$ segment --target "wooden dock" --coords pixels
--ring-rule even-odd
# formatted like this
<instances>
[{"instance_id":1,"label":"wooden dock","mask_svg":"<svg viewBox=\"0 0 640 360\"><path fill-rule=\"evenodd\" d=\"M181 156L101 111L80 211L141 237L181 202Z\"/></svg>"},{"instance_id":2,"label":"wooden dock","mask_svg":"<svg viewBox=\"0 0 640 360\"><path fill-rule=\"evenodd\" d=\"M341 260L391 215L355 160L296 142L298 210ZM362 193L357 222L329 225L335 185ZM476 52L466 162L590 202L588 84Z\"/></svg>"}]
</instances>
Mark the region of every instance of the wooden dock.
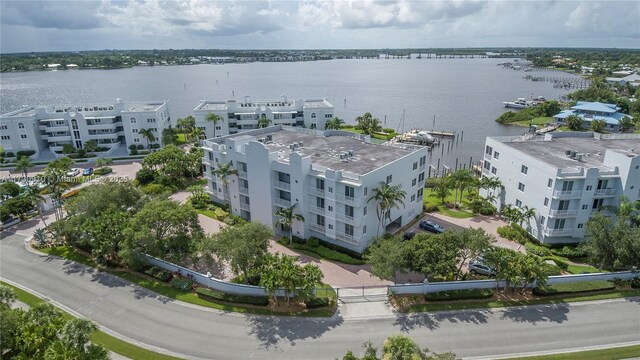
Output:
<instances>
[{"instance_id":1,"label":"wooden dock","mask_svg":"<svg viewBox=\"0 0 640 360\"><path fill-rule=\"evenodd\" d=\"M455 132L437 131L427 131L428 134L435 137L455 137L456 135L456 133Z\"/></svg>"}]
</instances>

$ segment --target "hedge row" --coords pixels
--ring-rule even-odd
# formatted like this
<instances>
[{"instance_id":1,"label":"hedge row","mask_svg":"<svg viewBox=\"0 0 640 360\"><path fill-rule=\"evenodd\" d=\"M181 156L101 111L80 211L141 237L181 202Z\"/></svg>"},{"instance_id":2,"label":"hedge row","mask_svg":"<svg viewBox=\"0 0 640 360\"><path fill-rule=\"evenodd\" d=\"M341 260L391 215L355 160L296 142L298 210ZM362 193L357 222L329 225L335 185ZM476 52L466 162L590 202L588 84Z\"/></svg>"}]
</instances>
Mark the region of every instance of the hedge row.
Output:
<instances>
[{"instance_id":1,"label":"hedge row","mask_svg":"<svg viewBox=\"0 0 640 360\"><path fill-rule=\"evenodd\" d=\"M332 300L328 298L324 298L320 297L319 298L315 298L305 301L306 308L308 309L312 309L330 306L332 304Z\"/></svg>"},{"instance_id":2,"label":"hedge row","mask_svg":"<svg viewBox=\"0 0 640 360\"><path fill-rule=\"evenodd\" d=\"M152 266L145 270L145 274L149 275L159 280L164 282L168 282L172 277L172 273L168 271L155 266Z\"/></svg>"},{"instance_id":3,"label":"hedge row","mask_svg":"<svg viewBox=\"0 0 640 360\"><path fill-rule=\"evenodd\" d=\"M563 284L559 284L537 287L533 289L533 294L541 296L546 296L555 295L576 293L596 291L612 290L615 289L615 285L611 282L602 280L596 280L598 281L579 282Z\"/></svg>"},{"instance_id":4,"label":"hedge row","mask_svg":"<svg viewBox=\"0 0 640 360\"><path fill-rule=\"evenodd\" d=\"M269 298L266 296L255 296L241 295L229 294L207 288L201 287L196 288L196 294L202 299L215 302L216 301L222 301L227 302L248 304L252 305L265 306L269 304Z\"/></svg>"},{"instance_id":5,"label":"hedge row","mask_svg":"<svg viewBox=\"0 0 640 360\"><path fill-rule=\"evenodd\" d=\"M314 246L307 244L303 244L293 243L292 247L297 250L304 250L309 251L318 255L325 259L339 262L352 265L360 265L365 264L365 261L358 259L352 257L348 255L328 248L322 245Z\"/></svg>"},{"instance_id":6,"label":"hedge row","mask_svg":"<svg viewBox=\"0 0 640 360\"><path fill-rule=\"evenodd\" d=\"M529 242L524 245L527 252L527 253L543 257L552 255L552 253L550 249L546 247L532 243Z\"/></svg>"},{"instance_id":7,"label":"hedge row","mask_svg":"<svg viewBox=\"0 0 640 360\"><path fill-rule=\"evenodd\" d=\"M445 301L452 300L475 299L484 299L489 298L493 296L493 289L469 289L467 290L457 290L443 291L434 293L426 294L425 296L425 300L430 301Z\"/></svg>"}]
</instances>

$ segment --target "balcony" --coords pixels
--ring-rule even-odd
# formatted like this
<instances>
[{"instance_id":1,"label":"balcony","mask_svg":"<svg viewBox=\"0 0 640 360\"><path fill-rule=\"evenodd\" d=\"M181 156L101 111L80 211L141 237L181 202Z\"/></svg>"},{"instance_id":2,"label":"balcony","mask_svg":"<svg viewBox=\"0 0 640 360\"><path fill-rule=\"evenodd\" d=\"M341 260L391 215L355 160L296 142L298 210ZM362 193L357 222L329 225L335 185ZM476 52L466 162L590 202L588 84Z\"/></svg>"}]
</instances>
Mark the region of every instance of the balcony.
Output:
<instances>
[{"instance_id":1,"label":"balcony","mask_svg":"<svg viewBox=\"0 0 640 360\"><path fill-rule=\"evenodd\" d=\"M309 206L309 210L308 211L312 212L317 214L324 215L326 210L323 208L315 206Z\"/></svg>"},{"instance_id":2,"label":"balcony","mask_svg":"<svg viewBox=\"0 0 640 360\"><path fill-rule=\"evenodd\" d=\"M554 198L564 199L581 198L582 196L582 191L578 190L560 191L562 190L554 190L553 195Z\"/></svg>"},{"instance_id":3,"label":"balcony","mask_svg":"<svg viewBox=\"0 0 640 360\"><path fill-rule=\"evenodd\" d=\"M612 197L616 195L616 193L614 189L598 189L594 191L594 197Z\"/></svg>"},{"instance_id":4,"label":"balcony","mask_svg":"<svg viewBox=\"0 0 640 360\"><path fill-rule=\"evenodd\" d=\"M336 201L337 201L348 204L355 205L360 205L362 202L362 198L350 197L346 196L342 194L337 194L335 195Z\"/></svg>"},{"instance_id":5,"label":"balcony","mask_svg":"<svg viewBox=\"0 0 640 360\"><path fill-rule=\"evenodd\" d=\"M40 125L38 129L43 130L49 133L56 132L60 132L69 131L69 127L65 125L50 126L44 125Z\"/></svg>"},{"instance_id":6,"label":"balcony","mask_svg":"<svg viewBox=\"0 0 640 360\"><path fill-rule=\"evenodd\" d=\"M61 135L57 136L50 136L47 138L48 142L52 142L65 141L71 141L71 135Z\"/></svg>"},{"instance_id":7,"label":"balcony","mask_svg":"<svg viewBox=\"0 0 640 360\"><path fill-rule=\"evenodd\" d=\"M239 187L239 193L245 195L249 195L249 189L245 187Z\"/></svg>"},{"instance_id":8,"label":"balcony","mask_svg":"<svg viewBox=\"0 0 640 360\"><path fill-rule=\"evenodd\" d=\"M347 234L342 232L336 232L336 236L335 234L336 239L351 243L357 245L358 243L357 239L352 235Z\"/></svg>"},{"instance_id":9,"label":"balcony","mask_svg":"<svg viewBox=\"0 0 640 360\"><path fill-rule=\"evenodd\" d=\"M324 197L325 196L325 192L324 189L317 188L312 186L309 186L308 189L308 193L312 195L320 197Z\"/></svg>"},{"instance_id":10,"label":"balcony","mask_svg":"<svg viewBox=\"0 0 640 360\"><path fill-rule=\"evenodd\" d=\"M240 203L240 208L241 210L250 211L250 204L242 203Z\"/></svg>"},{"instance_id":11,"label":"balcony","mask_svg":"<svg viewBox=\"0 0 640 360\"><path fill-rule=\"evenodd\" d=\"M278 206L287 208L291 206L291 202L292 201L279 198L275 198L274 203L274 204Z\"/></svg>"},{"instance_id":12,"label":"balcony","mask_svg":"<svg viewBox=\"0 0 640 360\"><path fill-rule=\"evenodd\" d=\"M552 209L551 211L550 209L549 217L553 217L557 218L564 217L574 217L576 216L578 211L577 209L569 210L558 210Z\"/></svg>"},{"instance_id":13,"label":"balcony","mask_svg":"<svg viewBox=\"0 0 640 360\"><path fill-rule=\"evenodd\" d=\"M485 153L484 155L484 159L490 161L492 158L491 154L489 154Z\"/></svg>"},{"instance_id":14,"label":"balcony","mask_svg":"<svg viewBox=\"0 0 640 360\"><path fill-rule=\"evenodd\" d=\"M426 165L424 164L419 166L419 171L424 171L426 167Z\"/></svg>"},{"instance_id":15,"label":"balcony","mask_svg":"<svg viewBox=\"0 0 640 360\"><path fill-rule=\"evenodd\" d=\"M310 228L313 231L319 232L317 233L325 234L326 230L326 228L324 225L312 224L311 223Z\"/></svg>"},{"instance_id":16,"label":"balcony","mask_svg":"<svg viewBox=\"0 0 640 360\"><path fill-rule=\"evenodd\" d=\"M354 216L347 215L343 213L337 212L335 216L335 218L339 221L340 221L352 224L356 224L358 221L358 219L353 217Z\"/></svg>"},{"instance_id":17,"label":"balcony","mask_svg":"<svg viewBox=\"0 0 640 360\"><path fill-rule=\"evenodd\" d=\"M274 187L284 190L289 191L291 190L291 184L285 182L274 180Z\"/></svg>"},{"instance_id":18,"label":"balcony","mask_svg":"<svg viewBox=\"0 0 640 360\"><path fill-rule=\"evenodd\" d=\"M554 237L567 236L571 236L573 233L573 229L568 229L564 228L566 229L545 229L543 233L547 236Z\"/></svg>"},{"instance_id":19,"label":"balcony","mask_svg":"<svg viewBox=\"0 0 640 360\"><path fill-rule=\"evenodd\" d=\"M237 172L238 174L236 175L240 178L248 179L247 178L247 172L245 171L238 170Z\"/></svg>"}]
</instances>

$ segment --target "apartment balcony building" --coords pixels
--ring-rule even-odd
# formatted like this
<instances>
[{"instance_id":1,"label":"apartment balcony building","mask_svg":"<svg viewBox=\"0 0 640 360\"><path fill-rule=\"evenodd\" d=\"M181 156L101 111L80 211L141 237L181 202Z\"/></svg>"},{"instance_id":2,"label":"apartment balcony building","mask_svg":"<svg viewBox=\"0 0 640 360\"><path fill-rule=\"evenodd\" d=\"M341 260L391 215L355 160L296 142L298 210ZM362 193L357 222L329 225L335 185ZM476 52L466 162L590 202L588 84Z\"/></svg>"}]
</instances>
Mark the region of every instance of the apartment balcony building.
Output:
<instances>
[{"instance_id":1,"label":"apartment balcony building","mask_svg":"<svg viewBox=\"0 0 640 360\"><path fill-rule=\"evenodd\" d=\"M561 218L576 217L578 213L578 209L566 210L557 210L553 209L549 211L549 217L557 218Z\"/></svg>"}]
</instances>

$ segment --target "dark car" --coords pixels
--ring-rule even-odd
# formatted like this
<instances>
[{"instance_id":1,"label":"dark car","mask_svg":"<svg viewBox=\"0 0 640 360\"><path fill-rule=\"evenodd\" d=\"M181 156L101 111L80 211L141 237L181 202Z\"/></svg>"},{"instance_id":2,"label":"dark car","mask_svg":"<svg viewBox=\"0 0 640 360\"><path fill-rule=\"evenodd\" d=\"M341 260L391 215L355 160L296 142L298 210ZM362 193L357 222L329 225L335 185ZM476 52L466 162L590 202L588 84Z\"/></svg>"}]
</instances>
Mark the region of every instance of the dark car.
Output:
<instances>
[{"instance_id":1,"label":"dark car","mask_svg":"<svg viewBox=\"0 0 640 360\"><path fill-rule=\"evenodd\" d=\"M419 227L424 230L434 233L442 233L444 232L444 228L440 225L432 221L428 220L423 220L419 222Z\"/></svg>"},{"instance_id":2,"label":"dark car","mask_svg":"<svg viewBox=\"0 0 640 360\"><path fill-rule=\"evenodd\" d=\"M406 231L403 235L403 239L406 240L410 240L416 235L416 231L414 230L408 230L410 231Z\"/></svg>"},{"instance_id":3,"label":"dark car","mask_svg":"<svg viewBox=\"0 0 640 360\"><path fill-rule=\"evenodd\" d=\"M474 261L469 264L469 272L474 275L485 275L491 277L495 277L496 274L494 269L482 263L477 261Z\"/></svg>"},{"instance_id":4,"label":"dark car","mask_svg":"<svg viewBox=\"0 0 640 360\"><path fill-rule=\"evenodd\" d=\"M84 169L83 172L83 176L89 176L93 174L94 169L91 167Z\"/></svg>"}]
</instances>

